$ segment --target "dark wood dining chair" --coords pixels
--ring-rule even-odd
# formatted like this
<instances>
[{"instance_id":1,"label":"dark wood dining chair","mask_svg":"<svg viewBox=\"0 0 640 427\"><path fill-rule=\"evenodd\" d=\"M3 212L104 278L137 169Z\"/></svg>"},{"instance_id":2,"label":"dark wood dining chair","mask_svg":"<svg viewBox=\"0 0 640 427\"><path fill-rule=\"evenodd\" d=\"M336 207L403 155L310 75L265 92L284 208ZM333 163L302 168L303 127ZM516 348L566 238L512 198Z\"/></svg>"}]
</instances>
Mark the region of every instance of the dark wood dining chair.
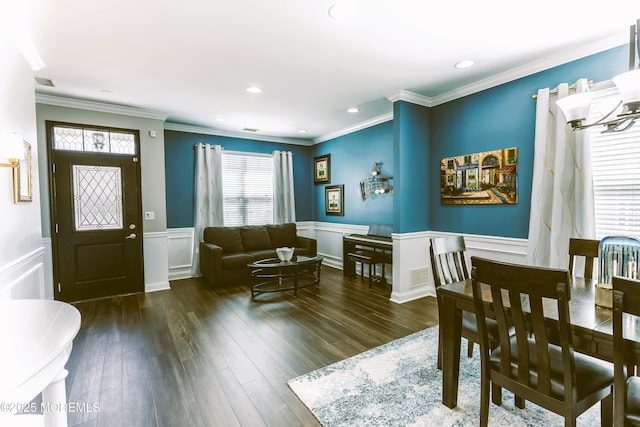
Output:
<instances>
[{"instance_id":1,"label":"dark wood dining chair","mask_svg":"<svg viewBox=\"0 0 640 427\"><path fill-rule=\"evenodd\" d=\"M640 281L614 276L612 280L613 290L613 338L614 370L614 426L640 426L640 377L636 376L635 368L639 362L637 353L634 357L626 343L623 331L625 313L629 316L633 316L632 321L636 324L640 318ZM632 337L636 339L640 337Z\"/></svg>"},{"instance_id":2,"label":"dark wood dining chair","mask_svg":"<svg viewBox=\"0 0 640 427\"><path fill-rule=\"evenodd\" d=\"M513 391L517 407L524 408L526 399L564 417L566 426L576 426L576 417L597 403L601 402L601 425L611 425L613 404L612 390L613 380L613 370L610 364L580 353L574 352L569 311L570 289L570 277L567 270L562 270L503 263L472 256L472 286L480 336L481 380L480 426L488 426L490 387L493 404L501 405L503 388ZM499 346L489 352L489 339L485 318L489 315L496 318L498 326ZM548 335L552 328L561 340L557 343L551 343Z\"/></svg>"},{"instance_id":3,"label":"dark wood dining chair","mask_svg":"<svg viewBox=\"0 0 640 427\"><path fill-rule=\"evenodd\" d=\"M582 277L591 279L593 275L594 259L598 257L598 251L600 240L586 239L570 238L569 245L569 272L574 275L581 276L574 271L576 257L580 256L584 258L584 272Z\"/></svg>"},{"instance_id":4,"label":"dark wood dining chair","mask_svg":"<svg viewBox=\"0 0 640 427\"><path fill-rule=\"evenodd\" d=\"M463 236L449 236L445 237L432 238L430 246L430 256L434 280L436 288L455 282L470 279L470 275L465 257L466 247ZM479 337L475 315L476 314L464 311L462 314L462 336L468 340L468 356L472 357L474 343L479 343ZM442 365L442 355L441 342L444 340L440 334L438 346L438 368L441 369ZM489 325L492 335L497 336L497 324L489 319ZM438 307L440 307L440 303L438 299Z\"/></svg>"}]
</instances>

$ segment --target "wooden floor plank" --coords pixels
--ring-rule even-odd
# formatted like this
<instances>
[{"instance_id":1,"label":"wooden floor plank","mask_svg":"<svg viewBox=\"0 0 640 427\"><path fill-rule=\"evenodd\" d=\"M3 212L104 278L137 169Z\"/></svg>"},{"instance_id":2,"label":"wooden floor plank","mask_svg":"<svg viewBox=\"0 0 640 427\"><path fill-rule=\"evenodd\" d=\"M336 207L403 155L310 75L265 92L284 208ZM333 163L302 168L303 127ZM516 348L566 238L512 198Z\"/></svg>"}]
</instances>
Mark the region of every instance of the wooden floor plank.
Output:
<instances>
[{"instance_id":1,"label":"wooden floor plank","mask_svg":"<svg viewBox=\"0 0 640 427\"><path fill-rule=\"evenodd\" d=\"M288 387L287 380L437 324L437 305L434 298L429 297L401 304L390 302L390 287L376 286L369 290L367 280L362 278L344 279L340 270L324 267L320 287L304 288L295 297L292 292L260 295L253 300L247 285L211 289L199 278L172 281L169 290L89 301L76 304L82 315L82 325L68 363L67 391L69 402L98 402L100 413L69 414L69 426L124 426L135 427L176 426L320 426L315 418Z\"/></svg>"}]
</instances>

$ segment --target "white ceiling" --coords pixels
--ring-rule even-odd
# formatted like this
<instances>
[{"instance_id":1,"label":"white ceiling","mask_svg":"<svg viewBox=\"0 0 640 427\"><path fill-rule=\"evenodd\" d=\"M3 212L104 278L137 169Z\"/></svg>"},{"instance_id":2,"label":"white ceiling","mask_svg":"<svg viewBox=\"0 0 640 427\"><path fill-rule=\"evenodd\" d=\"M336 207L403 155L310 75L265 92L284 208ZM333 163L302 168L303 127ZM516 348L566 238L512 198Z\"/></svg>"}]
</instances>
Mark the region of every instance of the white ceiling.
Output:
<instances>
[{"instance_id":1,"label":"white ceiling","mask_svg":"<svg viewBox=\"0 0 640 427\"><path fill-rule=\"evenodd\" d=\"M14 21L20 22L20 14L28 15L31 40L45 65L35 76L53 80L55 88L37 86L37 93L119 104L168 114L167 122L248 134L243 128L257 128L256 136L322 140L341 131L390 116L393 96L415 94L426 104L435 105L502 82L628 42L629 27L640 15L640 0L611 0L603 3L566 0L542 0L523 2L508 0L469 0L447 1L407 0L91 0L29 0L30 7L10 6ZM328 8L338 1L346 2L352 10L351 18L339 22L328 17ZM469 69L455 70L454 64L463 59L473 59L477 63ZM244 88L254 85L263 89L261 94L248 94ZM357 115L345 112L352 105L362 109ZM224 118L224 122L214 122L214 117Z\"/></svg>"}]
</instances>

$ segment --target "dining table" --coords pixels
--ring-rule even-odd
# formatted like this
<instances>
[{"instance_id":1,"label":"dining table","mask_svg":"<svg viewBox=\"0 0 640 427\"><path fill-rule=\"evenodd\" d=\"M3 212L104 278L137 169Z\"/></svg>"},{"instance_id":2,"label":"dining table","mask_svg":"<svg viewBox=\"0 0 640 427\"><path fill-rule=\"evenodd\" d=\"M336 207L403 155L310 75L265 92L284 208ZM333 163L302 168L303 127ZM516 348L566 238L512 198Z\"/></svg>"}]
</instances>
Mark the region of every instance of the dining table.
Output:
<instances>
[{"instance_id":1,"label":"dining table","mask_svg":"<svg viewBox=\"0 0 640 427\"><path fill-rule=\"evenodd\" d=\"M596 280L573 276L570 280L571 297L569 303L572 337L574 351L586 354L608 362L613 362L613 309L596 305ZM475 312L471 278L438 287L437 294L439 301L439 326L442 330L443 341L441 345L442 353L442 403L450 408L457 407L457 402L461 340L462 311ZM623 335L630 342L634 359L640 360L640 322L635 318L625 316ZM545 314L552 320L557 318L557 310L552 309ZM487 286L483 291L483 300L490 301L489 290Z\"/></svg>"}]
</instances>

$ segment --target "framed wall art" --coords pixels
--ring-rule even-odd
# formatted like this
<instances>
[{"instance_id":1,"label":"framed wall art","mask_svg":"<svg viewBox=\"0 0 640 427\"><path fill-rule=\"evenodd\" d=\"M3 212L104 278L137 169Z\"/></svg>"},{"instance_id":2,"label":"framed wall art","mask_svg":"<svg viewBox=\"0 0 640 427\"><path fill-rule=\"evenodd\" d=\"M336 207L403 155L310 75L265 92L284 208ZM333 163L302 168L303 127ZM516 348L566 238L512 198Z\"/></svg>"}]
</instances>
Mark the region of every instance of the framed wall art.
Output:
<instances>
[{"instance_id":1,"label":"framed wall art","mask_svg":"<svg viewBox=\"0 0 640 427\"><path fill-rule=\"evenodd\" d=\"M440 186L441 204L446 205L495 204L517 204L517 148L513 147L490 151L445 158L440 161Z\"/></svg>"},{"instance_id":2,"label":"framed wall art","mask_svg":"<svg viewBox=\"0 0 640 427\"><path fill-rule=\"evenodd\" d=\"M330 183L330 153L322 156L318 156L314 158L314 184L325 184Z\"/></svg>"},{"instance_id":3,"label":"framed wall art","mask_svg":"<svg viewBox=\"0 0 640 427\"><path fill-rule=\"evenodd\" d=\"M333 185L325 187L325 214L328 215L340 216L344 216L344 185Z\"/></svg>"},{"instance_id":4,"label":"framed wall art","mask_svg":"<svg viewBox=\"0 0 640 427\"><path fill-rule=\"evenodd\" d=\"M13 169L13 179L14 199L14 203L26 203L32 201L32 165L31 146L27 141L23 141L24 151L23 156L19 161L18 166Z\"/></svg>"}]
</instances>

